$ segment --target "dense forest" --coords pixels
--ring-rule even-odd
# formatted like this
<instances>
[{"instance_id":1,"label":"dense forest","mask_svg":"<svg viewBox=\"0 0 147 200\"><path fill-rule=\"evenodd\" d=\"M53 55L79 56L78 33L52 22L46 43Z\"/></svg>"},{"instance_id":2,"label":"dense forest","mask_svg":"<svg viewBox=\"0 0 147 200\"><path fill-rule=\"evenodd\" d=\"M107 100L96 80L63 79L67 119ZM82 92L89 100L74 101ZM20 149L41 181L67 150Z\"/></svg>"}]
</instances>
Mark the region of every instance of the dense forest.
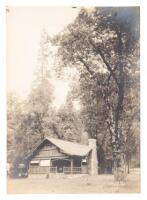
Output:
<instances>
[{"instance_id":1,"label":"dense forest","mask_svg":"<svg viewBox=\"0 0 147 200\"><path fill-rule=\"evenodd\" d=\"M139 103L140 97L140 91L139 46L139 9L135 7L133 8L82 8L73 23L68 25L61 33L52 38L45 31L41 37L38 64L31 90L28 96L23 100L14 92L8 92L7 104L8 134L8 162L14 162L20 160L32 150L40 141L49 136L77 142L87 144L88 138L95 138L97 141L97 148L100 155L111 155L114 160L114 166L123 165L122 156L124 156L129 167L131 158L135 155L139 157L140 135L139 127L140 115L140 107ZM76 76L72 77L72 83L65 102L58 110L53 107L54 99L53 94L54 88L50 80L52 72L64 80L64 71L69 68L76 71ZM53 69L48 63L51 45L58 47L56 54L56 59ZM73 103L77 101L80 105L80 109L76 110Z\"/></svg>"}]
</instances>

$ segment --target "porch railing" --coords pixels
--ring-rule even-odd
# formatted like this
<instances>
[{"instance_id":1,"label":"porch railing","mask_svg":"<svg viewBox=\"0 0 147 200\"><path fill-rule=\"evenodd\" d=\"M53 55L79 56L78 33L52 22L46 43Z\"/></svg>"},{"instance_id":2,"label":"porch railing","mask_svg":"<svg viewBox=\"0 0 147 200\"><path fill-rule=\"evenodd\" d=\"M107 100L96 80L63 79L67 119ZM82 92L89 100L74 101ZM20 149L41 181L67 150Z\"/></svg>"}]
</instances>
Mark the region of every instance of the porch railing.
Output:
<instances>
[{"instance_id":1,"label":"porch railing","mask_svg":"<svg viewBox=\"0 0 147 200\"><path fill-rule=\"evenodd\" d=\"M30 166L29 171L30 174L41 174L56 173L57 171L57 167L53 167L43 166Z\"/></svg>"},{"instance_id":2,"label":"porch railing","mask_svg":"<svg viewBox=\"0 0 147 200\"><path fill-rule=\"evenodd\" d=\"M40 166L30 166L29 171L30 174L44 174L53 173L57 173L57 167ZM63 173L66 174L81 174L82 172L82 171L81 167L72 167L74 168L68 167L63 167Z\"/></svg>"},{"instance_id":3,"label":"porch railing","mask_svg":"<svg viewBox=\"0 0 147 200\"><path fill-rule=\"evenodd\" d=\"M63 167L63 173L66 174L80 174L82 172L81 167L72 167L74 168L68 167Z\"/></svg>"}]
</instances>

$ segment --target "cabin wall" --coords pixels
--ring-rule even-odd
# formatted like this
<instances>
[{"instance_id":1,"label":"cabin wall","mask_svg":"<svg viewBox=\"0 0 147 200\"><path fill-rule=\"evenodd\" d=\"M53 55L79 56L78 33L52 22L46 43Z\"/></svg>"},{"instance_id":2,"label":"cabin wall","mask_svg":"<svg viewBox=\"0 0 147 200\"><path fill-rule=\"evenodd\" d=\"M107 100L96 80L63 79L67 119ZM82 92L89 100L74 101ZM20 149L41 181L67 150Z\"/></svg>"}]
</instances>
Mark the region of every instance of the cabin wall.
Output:
<instances>
[{"instance_id":1,"label":"cabin wall","mask_svg":"<svg viewBox=\"0 0 147 200\"><path fill-rule=\"evenodd\" d=\"M37 149L29 164L29 173L32 174L48 174L49 172L54 173L58 172L57 171L57 166L55 166L53 161L56 159L60 160L61 159L67 158L67 154L66 156L63 152L62 154L59 149L54 145L49 142L45 142L41 147Z\"/></svg>"},{"instance_id":2,"label":"cabin wall","mask_svg":"<svg viewBox=\"0 0 147 200\"><path fill-rule=\"evenodd\" d=\"M61 158L68 157L63 153L61 153L57 147L51 144L47 143L48 144L45 144L42 148L38 149L35 155L32 160L40 160L45 159L58 157Z\"/></svg>"}]
</instances>

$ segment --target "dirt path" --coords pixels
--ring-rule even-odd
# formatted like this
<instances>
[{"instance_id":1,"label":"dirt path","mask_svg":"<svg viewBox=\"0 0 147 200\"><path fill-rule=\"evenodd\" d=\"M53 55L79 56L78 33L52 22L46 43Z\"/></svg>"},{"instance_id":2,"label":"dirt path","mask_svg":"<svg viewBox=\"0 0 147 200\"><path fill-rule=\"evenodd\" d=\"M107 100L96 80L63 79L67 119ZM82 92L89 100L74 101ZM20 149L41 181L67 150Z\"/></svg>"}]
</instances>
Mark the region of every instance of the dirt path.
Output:
<instances>
[{"instance_id":1,"label":"dirt path","mask_svg":"<svg viewBox=\"0 0 147 200\"><path fill-rule=\"evenodd\" d=\"M41 178L35 179L37 178L16 179L8 179L7 186L7 190L9 194L41 194L64 194L71 193L69 194L90 193L139 193L140 191L140 171L139 169L135 169L135 170L131 172L132 173L128 175L127 180L125 184L117 184L114 182L113 175L106 175L88 176L78 177L60 178L56 178L47 179Z\"/></svg>"}]
</instances>

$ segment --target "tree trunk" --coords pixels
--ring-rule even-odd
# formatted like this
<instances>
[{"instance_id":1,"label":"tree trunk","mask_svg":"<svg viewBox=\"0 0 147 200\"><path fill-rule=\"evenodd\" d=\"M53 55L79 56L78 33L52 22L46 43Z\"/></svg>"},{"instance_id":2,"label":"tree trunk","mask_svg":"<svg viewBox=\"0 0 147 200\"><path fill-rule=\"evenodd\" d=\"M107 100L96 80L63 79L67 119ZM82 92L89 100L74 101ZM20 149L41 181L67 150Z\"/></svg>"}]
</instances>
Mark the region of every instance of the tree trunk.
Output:
<instances>
[{"instance_id":1,"label":"tree trunk","mask_svg":"<svg viewBox=\"0 0 147 200\"><path fill-rule=\"evenodd\" d=\"M128 175L130 172L130 160L128 158L127 165L128 167L127 170Z\"/></svg>"}]
</instances>

